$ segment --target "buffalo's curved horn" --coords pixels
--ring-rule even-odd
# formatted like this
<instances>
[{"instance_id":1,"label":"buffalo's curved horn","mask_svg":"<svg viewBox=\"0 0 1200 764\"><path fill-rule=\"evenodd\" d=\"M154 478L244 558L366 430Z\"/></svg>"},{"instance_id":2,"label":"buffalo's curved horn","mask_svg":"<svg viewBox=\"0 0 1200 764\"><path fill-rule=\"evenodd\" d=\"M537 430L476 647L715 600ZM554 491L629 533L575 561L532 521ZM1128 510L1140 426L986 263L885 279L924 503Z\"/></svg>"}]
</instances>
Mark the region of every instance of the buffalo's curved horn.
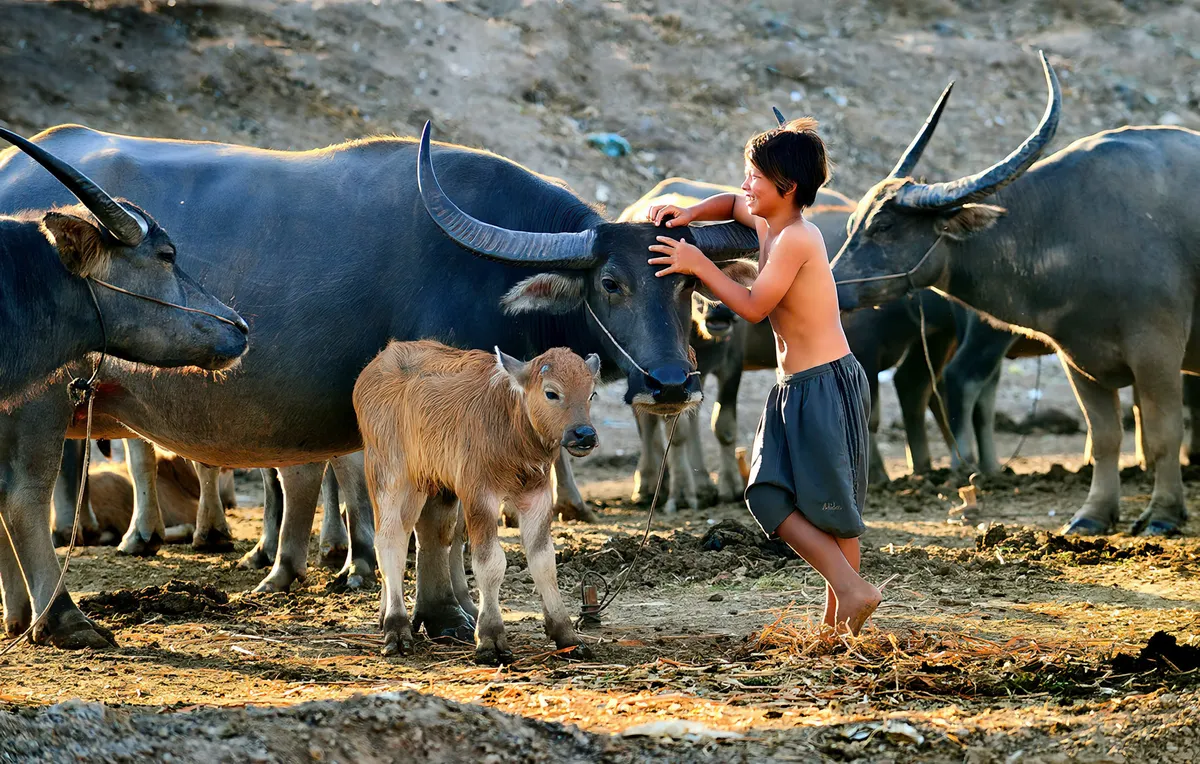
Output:
<instances>
[{"instance_id":1,"label":"buffalo's curved horn","mask_svg":"<svg viewBox=\"0 0 1200 764\"><path fill-rule=\"evenodd\" d=\"M786 124L786 120L779 109L773 105L772 110L775 117L779 126L781 127Z\"/></svg>"},{"instance_id":2,"label":"buffalo's curved horn","mask_svg":"<svg viewBox=\"0 0 1200 764\"><path fill-rule=\"evenodd\" d=\"M707 225L690 226L689 231L692 243L714 262L721 262L758 254L760 248L756 230L736 222Z\"/></svg>"},{"instance_id":3,"label":"buffalo's curved horn","mask_svg":"<svg viewBox=\"0 0 1200 764\"><path fill-rule=\"evenodd\" d=\"M1036 130L1010 155L982 172L953 181L930 184L913 184L902 187L895 196L895 202L902 207L925 209L940 209L969 203L987 197L1017 178L1036 161L1055 134L1061 110L1061 92L1057 78L1043 52L1040 56L1049 92L1046 110Z\"/></svg>"},{"instance_id":4,"label":"buffalo's curved horn","mask_svg":"<svg viewBox=\"0 0 1200 764\"><path fill-rule=\"evenodd\" d=\"M921 157L938 124L954 85L952 80L943 91L923 125L889 174L889 178L902 178L910 176Z\"/></svg>"},{"instance_id":5,"label":"buffalo's curved horn","mask_svg":"<svg viewBox=\"0 0 1200 764\"><path fill-rule=\"evenodd\" d=\"M85 175L73 167L44 149L7 129L0 128L0 136L41 165L72 192L79 200L118 241L129 247L137 247L149 232L146 221L139 215L125 208Z\"/></svg>"},{"instance_id":6,"label":"buffalo's curved horn","mask_svg":"<svg viewBox=\"0 0 1200 764\"><path fill-rule=\"evenodd\" d=\"M593 250L596 232L591 229L579 232L552 233L515 231L479 221L461 210L441 189L433 167L430 146L430 124L427 120L423 130L418 151L418 186L420 195L429 214L446 235L475 254L511 264L560 269L582 269L594 266L596 259Z\"/></svg>"}]
</instances>

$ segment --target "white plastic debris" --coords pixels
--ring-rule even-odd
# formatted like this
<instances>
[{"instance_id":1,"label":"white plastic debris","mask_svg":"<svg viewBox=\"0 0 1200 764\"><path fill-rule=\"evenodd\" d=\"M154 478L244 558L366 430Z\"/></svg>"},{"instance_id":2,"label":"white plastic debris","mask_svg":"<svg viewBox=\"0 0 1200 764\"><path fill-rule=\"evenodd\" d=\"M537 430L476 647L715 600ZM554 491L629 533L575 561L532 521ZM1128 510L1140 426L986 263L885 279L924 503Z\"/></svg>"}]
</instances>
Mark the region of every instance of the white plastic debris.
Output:
<instances>
[{"instance_id":1,"label":"white plastic debris","mask_svg":"<svg viewBox=\"0 0 1200 764\"><path fill-rule=\"evenodd\" d=\"M639 736L648 737L663 737L679 740L724 739L740 739L744 735L734 732L710 728L700 723L686 720L673 719L636 725L623 731L621 735L627 737Z\"/></svg>"}]
</instances>

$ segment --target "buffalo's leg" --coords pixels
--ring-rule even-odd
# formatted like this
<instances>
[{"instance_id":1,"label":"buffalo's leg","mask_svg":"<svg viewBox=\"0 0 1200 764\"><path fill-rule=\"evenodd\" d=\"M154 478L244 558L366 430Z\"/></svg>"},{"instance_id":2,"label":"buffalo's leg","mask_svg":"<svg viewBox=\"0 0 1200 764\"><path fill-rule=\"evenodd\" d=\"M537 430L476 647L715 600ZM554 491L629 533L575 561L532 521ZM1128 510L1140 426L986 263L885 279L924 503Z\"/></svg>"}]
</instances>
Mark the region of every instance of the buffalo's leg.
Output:
<instances>
[{"instance_id":1,"label":"buffalo's leg","mask_svg":"<svg viewBox=\"0 0 1200 764\"><path fill-rule=\"evenodd\" d=\"M156 484L157 474L156 448L149 442L139 438L130 438L125 440L126 463L134 490L134 509L129 528L118 546L118 552L138 556L153 556L164 542L166 531L159 504Z\"/></svg>"},{"instance_id":2,"label":"buffalo's leg","mask_svg":"<svg viewBox=\"0 0 1200 764\"><path fill-rule=\"evenodd\" d=\"M1147 463L1154 465L1154 488L1149 505L1133 525L1131 531L1135 535L1173 535L1179 532L1187 520L1179 455L1182 442L1182 381L1177 368L1164 368L1162 364L1146 364L1147 368L1134 368L1144 424L1145 443Z\"/></svg>"},{"instance_id":3,"label":"buffalo's leg","mask_svg":"<svg viewBox=\"0 0 1200 764\"><path fill-rule=\"evenodd\" d=\"M598 523L598 517L585 502L574 479L566 449L560 449L553 467L553 487L554 505L553 510L556 517L561 515L563 520L575 520L587 523Z\"/></svg>"},{"instance_id":4,"label":"buffalo's leg","mask_svg":"<svg viewBox=\"0 0 1200 764\"><path fill-rule=\"evenodd\" d=\"M3 523L0 523L0 600L3 604L4 624L4 632L7 636L14 637L24 632L32 621L32 608L23 574Z\"/></svg>"},{"instance_id":5,"label":"buffalo's leg","mask_svg":"<svg viewBox=\"0 0 1200 764\"><path fill-rule=\"evenodd\" d=\"M268 568L273 564L277 553L279 533L283 515L283 493L277 469L263 467L260 471L263 480L264 500L263 526L260 538L253 549L242 557L237 566L242 569L251 570Z\"/></svg>"},{"instance_id":6,"label":"buffalo's leg","mask_svg":"<svg viewBox=\"0 0 1200 764\"><path fill-rule=\"evenodd\" d=\"M664 423L661 418L652 414L641 412L635 409L635 415L641 442L641 449L633 480L634 488L630 500L636 504L649 504L652 498L658 475L662 465L664 445L665 440L660 429Z\"/></svg>"},{"instance_id":7,"label":"buffalo's leg","mask_svg":"<svg viewBox=\"0 0 1200 764\"><path fill-rule=\"evenodd\" d=\"M261 592L288 591L293 582L305 580L307 572L307 551L323 474L324 462L278 468L283 494L283 518L279 534L279 547L270 573L260 582L254 591Z\"/></svg>"},{"instance_id":8,"label":"buffalo's leg","mask_svg":"<svg viewBox=\"0 0 1200 764\"><path fill-rule=\"evenodd\" d=\"M1002 365L998 365L988 378L979 393L973 412L973 420L979 459L980 470L986 474L998 474L1003 468L999 460L994 440L996 397L1002 369Z\"/></svg>"},{"instance_id":9,"label":"buffalo's leg","mask_svg":"<svg viewBox=\"0 0 1200 764\"><path fill-rule=\"evenodd\" d=\"M890 480L882 455L879 449L878 438L878 432L881 421L881 411L879 394L878 365L870 355L865 355L861 360L868 380L870 412L868 421L869 449L869 484L874 485L887 484Z\"/></svg>"},{"instance_id":10,"label":"buffalo's leg","mask_svg":"<svg viewBox=\"0 0 1200 764\"><path fill-rule=\"evenodd\" d=\"M488 497L463 496L462 500L471 547L473 568L479 591L479 613L475 633L476 647L475 662L492 665L511 662L513 657L508 645L499 602L499 593L506 567L506 559L498 537L497 521L499 513L498 501Z\"/></svg>"},{"instance_id":11,"label":"buffalo's leg","mask_svg":"<svg viewBox=\"0 0 1200 764\"><path fill-rule=\"evenodd\" d=\"M115 645L111 632L87 619L75 604L66 589L54 596L62 572L54 549L50 526L50 512L53 487L61 461L66 427L70 414L70 404L60 390L53 390L0 417L0 518L8 532L12 555L4 554L0 567L6 601L12 603L12 620L18 624L24 621L24 602L32 602L30 612L33 619L45 616L32 634L34 641L68 649L88 647L101 648ZM19 596L20 576L14 574L18 567L23 573L28 599Z\"/></svg>"},{"instance_id":12,"label":"buffalo's leg","mask_svg":"<svg viewBox=\"0 0 1200 764\"><path fill-rule=\"evenodd\" d=\"M319 549L319 562L323 567L333 570L339 570L345 565L349 551L349 539L342 513L338 482L332 462L326 464L321 491L323 510Z\"/></svg>"},{"instance_id":13,"label":"buffalo's leg","mask_svg":"<svg viewBox=\"0 0 1200 764\"><path fill-rule=\"evenodd\" d=\"M915 474L928 472L932 467L932 459L925 424L925 413L930 401L932 385L924 359L923 351L918 342L908 352L896 370L893 381L897 394L906 436L906 453L910 470Z\"/></svg>"},{"instance_id":14,"label":"buffalo's leg","mask_svg":"<svg viewBox=\"0 0 1200 764\"><path fill-rule=\"evenodd\" d=\"M1200 465L1200 376L1186 374L1182 376L1183 394L1183 402L1189 412L1190 426L1190 434L1187 457L1190 465Z\"/></svg>"},{"instance_id":15,"label":"buffalo's leg","mask_svg":"<svg viewBox=\"0 0 1200 764\"><path fill-rule=\"evenodd\" d=\"M454 570L454 543L460 523L457 498L450 492L442 492L427 498L416 525L417 539L417 589L413 617L413 630L424 627L429 638L449 638L470 641L475 627L474 613L464 610L455 591ZM462 555L461 540L459 540L457 567L462 568ZM466 585L464 571L462 585Z\"/></svg>"},{"instance_id":16,"label":"buffalo's leg","mask_svg":"<svg viewBox=\"0 0 1200 764\"><path fill-rule=\"evenodd\" d=\"M90 448L90 443L82 440L65 440L61 464L53 492L53 537L55 546L62 547L69 545L74 522L75 510L77 506L82 475L85 449ZM99 525L90 504L89 482L83 481L83 514L80 519L78 544L92 544L99 540Z\"/></svg>"},{"instance_id":17,"label":"buffalo's leg","mask_svg":"<svg viewBox=\"0 0 1200 764\"><path fill-rule=\"evenodd\" d=\"M456 524L450 549L450 567L451 583L455 598L461 607L474 621L478 616L478 610L471 596L464 563L464 556L466 537L465 515L460 502L456 501L455 507L456 519Z\"/></svg>"},{"instance_id":18,"label":"buffalo's leg","mask_svg":"<svg viewBox=\"0 0 1200 764\"><path fill-rule=\"evenodd\" d=\"M233 536L228 524L220 493L220 482L221 468L209 466L193 461L200 486L200 494L195 529L192 540L193 549L199 551L226 552L234 550Z\"/></svg>"},{"instance_id":19,"label":"buffalo's leg","mask_svg":"<svg viewBox=\"0 0 1200 764\"><path fill-rule=\"evenodd\" d=\"M592 658L591 650L581 642L573 626L559 589L556 576L555 552L551 532L552 519L550 495L548 490L539 490L521 498L519 510L521 517L521 536L529 571L542 602L545 632L554 642L557 648L575 647L573 655L580 658Z\"/></svg>"},{"instance_id":20,"label":"buffalo's leg","mask_svg":"<svg viewBox=\"0 0 1200 764\"><path fill-rule=\"evenodd\" d=\"M723 502L739 501L745 489L737 461L736 450L738 430L737 423L737 396L740 388L741 368L731 369L723 378L719 378L718 396L714 406L711 422L711 428L719 446L717 493L719 500ZM697 447L699 451L699 438L697 433ZM703 465L702 457L698 464Z\"/></svg>"},{"instance_id":21,"label":"buffalo's leg","mask_svg":"<svg viewBox=\"0 0 1200 764\"><path fill-rule=\"evenodd\" d=\"M701 506L698 493L698 476L701 471L701 467L692 461L692 451L690 443L699 439L699 407L695 407L678 416L667 457L668 467L670 473L668 498L663 505L664 512L669 513L675 512L682 505L695 510ZM669 432L671 426L664 424Z\"/></svg>"},{"instance_id":22,"label":"buffalo's leg","mask_svg":"<svg viewBox=\"0 0 1200 764\"><path fill-rule=\"evenodd\" d=\"M1112 533L1119 519L1120 482L1119 461L1122 431L1118 392L1103 387L1072 368L1066 359L1060 357L1088 425L1088 439L1091 459L1094 465L1092 479L1087 499L1064 529L1065 534L1096 535Z\"/></svg>"},{"instance_id":23,"label":"buffalo's leg","mask_svg":"<svg viewBox=\"0 0 1200 764\"><path fill-rule=\"evenodd\" d=\"M375 520L365 481L363 455L361 451L335 458L331 461L341 496L345 502L349 531L349 547L344 557L343 565L337 577L336 584L352 589L374 586L375 582L376 559L374 541Z\"/></svg>"}]
</instances>

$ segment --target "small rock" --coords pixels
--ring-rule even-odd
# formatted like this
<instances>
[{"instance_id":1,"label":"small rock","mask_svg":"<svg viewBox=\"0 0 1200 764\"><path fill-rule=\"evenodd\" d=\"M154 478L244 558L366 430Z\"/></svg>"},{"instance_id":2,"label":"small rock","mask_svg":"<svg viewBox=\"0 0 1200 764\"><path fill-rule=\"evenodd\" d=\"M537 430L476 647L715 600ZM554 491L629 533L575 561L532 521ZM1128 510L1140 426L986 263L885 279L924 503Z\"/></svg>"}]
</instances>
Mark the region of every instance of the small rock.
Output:
<instances>
[{"instance_id":1,"label":"small rock","mask_svg":"<svg viewBox=\"0 0 1200 764\"><path fill-rule=\"evenodd\" d=\"M709 602L719 602L724 600L724 596L720 592L715 593L709 597Z\"/></svg>"},{"instance_id":2,"label":"small rock","mask_svg":"<svg viewBox=\"0 0 1200 764\"><path fill-rule=\"evenodd\" d=\"M1173 111L1168 111L1160 116L1158 124L1170 126L1177 126L1185 124L1183 118L1177 113Z\"/></svg>"}]
</instances>

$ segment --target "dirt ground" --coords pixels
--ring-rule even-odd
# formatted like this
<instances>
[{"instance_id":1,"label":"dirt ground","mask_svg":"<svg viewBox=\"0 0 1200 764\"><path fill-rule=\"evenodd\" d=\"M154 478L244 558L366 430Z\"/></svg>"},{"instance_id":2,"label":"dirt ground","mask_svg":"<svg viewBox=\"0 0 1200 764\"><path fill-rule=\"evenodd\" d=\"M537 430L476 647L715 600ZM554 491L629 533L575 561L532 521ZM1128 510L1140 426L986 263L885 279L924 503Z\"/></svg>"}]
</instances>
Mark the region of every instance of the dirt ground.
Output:
<instances>
[{"instance_id":1,"label":"dirt ground","mask_svg":"<svg viewBox=\"0 0 1200 764\"><path fill-rule=\"evenodd\" d=\"M983 530L946 523L960 481L947 474L908 478L895 394L884 384L882 446L894 483L870 492L864 575L886 586L884 604L860 640L833 641L817 635L822 582L801 562L749 532L744 507L725 505L660 517L627 587L588 638L598 658L583 664L552 654L515 530L502 531L509 564L502 596L517 662L499 669L474 666L470 646L420 642L415 656L384 660L376 627L378 592L328 592L332 574L316 568L291 594L249 595L262 574L232 567L260 531L261 488L252 474L239 477L240 506L230 513L237 551L216 556L171 546L149 561L119 557L112 548L83 547L72 562L67 583L85 611L115 631L119 650L77 654L24 646L0 659L0 760L348 761L686 761L691 760L1190 761L1200 757L1200 526L1193 520L1184 539L1068 541L1052 534L1087 495L1082 435L1030 434L1009 474L981 482ZM819 116L838 165L833 187L854 196L889 169L947 80L957 79L955 96L922 168L933 179L975 171L1008 153L1033 126L1044 102L1034 52L1046 48L1064 86L1064 113L1054 148L1102 128L1163 122L1200 126L1200 13L1195 2L1022 0L1016 3L940 0L811 4L682 0L272 2L251 0L80 3L0 0L0 122L27 134L64 121L135 134L228 141L279 148L311 148L382 131L411 135L432 118L439 138L487 148L569 181L583 196L617 211L662 177L678 174L720 182L737 180L743 139L770 124L769 106ZM560 585L573 603L586 570L613 580L634 554L645 513L628 502L638 447L633 421L612 387L595 404L601 450L576 464L582 491L603 513L600 525L562 524L556 529ZM998 408L1019 422L1029 411L1037 362L1025 359L1006 365ZM1042 365L1040 406L1081 418L1056 359ZM739 441L748 446L771 375L755 372L741 385ZM1122 514L1131 521L1148 500L1152 484L1134 468L1131 436L1126 439ZM701 725L674 742L619 733L669 719ZM612 159L588 145L587 134L611 131L631 141L632 153ZM1195 504L1200 473L1188 468L1188 498ZM1012 454L1018 436L1000 433L1000 454ZM713 729L745 736L718 740Z\"/></svg>"}]
</instances>

